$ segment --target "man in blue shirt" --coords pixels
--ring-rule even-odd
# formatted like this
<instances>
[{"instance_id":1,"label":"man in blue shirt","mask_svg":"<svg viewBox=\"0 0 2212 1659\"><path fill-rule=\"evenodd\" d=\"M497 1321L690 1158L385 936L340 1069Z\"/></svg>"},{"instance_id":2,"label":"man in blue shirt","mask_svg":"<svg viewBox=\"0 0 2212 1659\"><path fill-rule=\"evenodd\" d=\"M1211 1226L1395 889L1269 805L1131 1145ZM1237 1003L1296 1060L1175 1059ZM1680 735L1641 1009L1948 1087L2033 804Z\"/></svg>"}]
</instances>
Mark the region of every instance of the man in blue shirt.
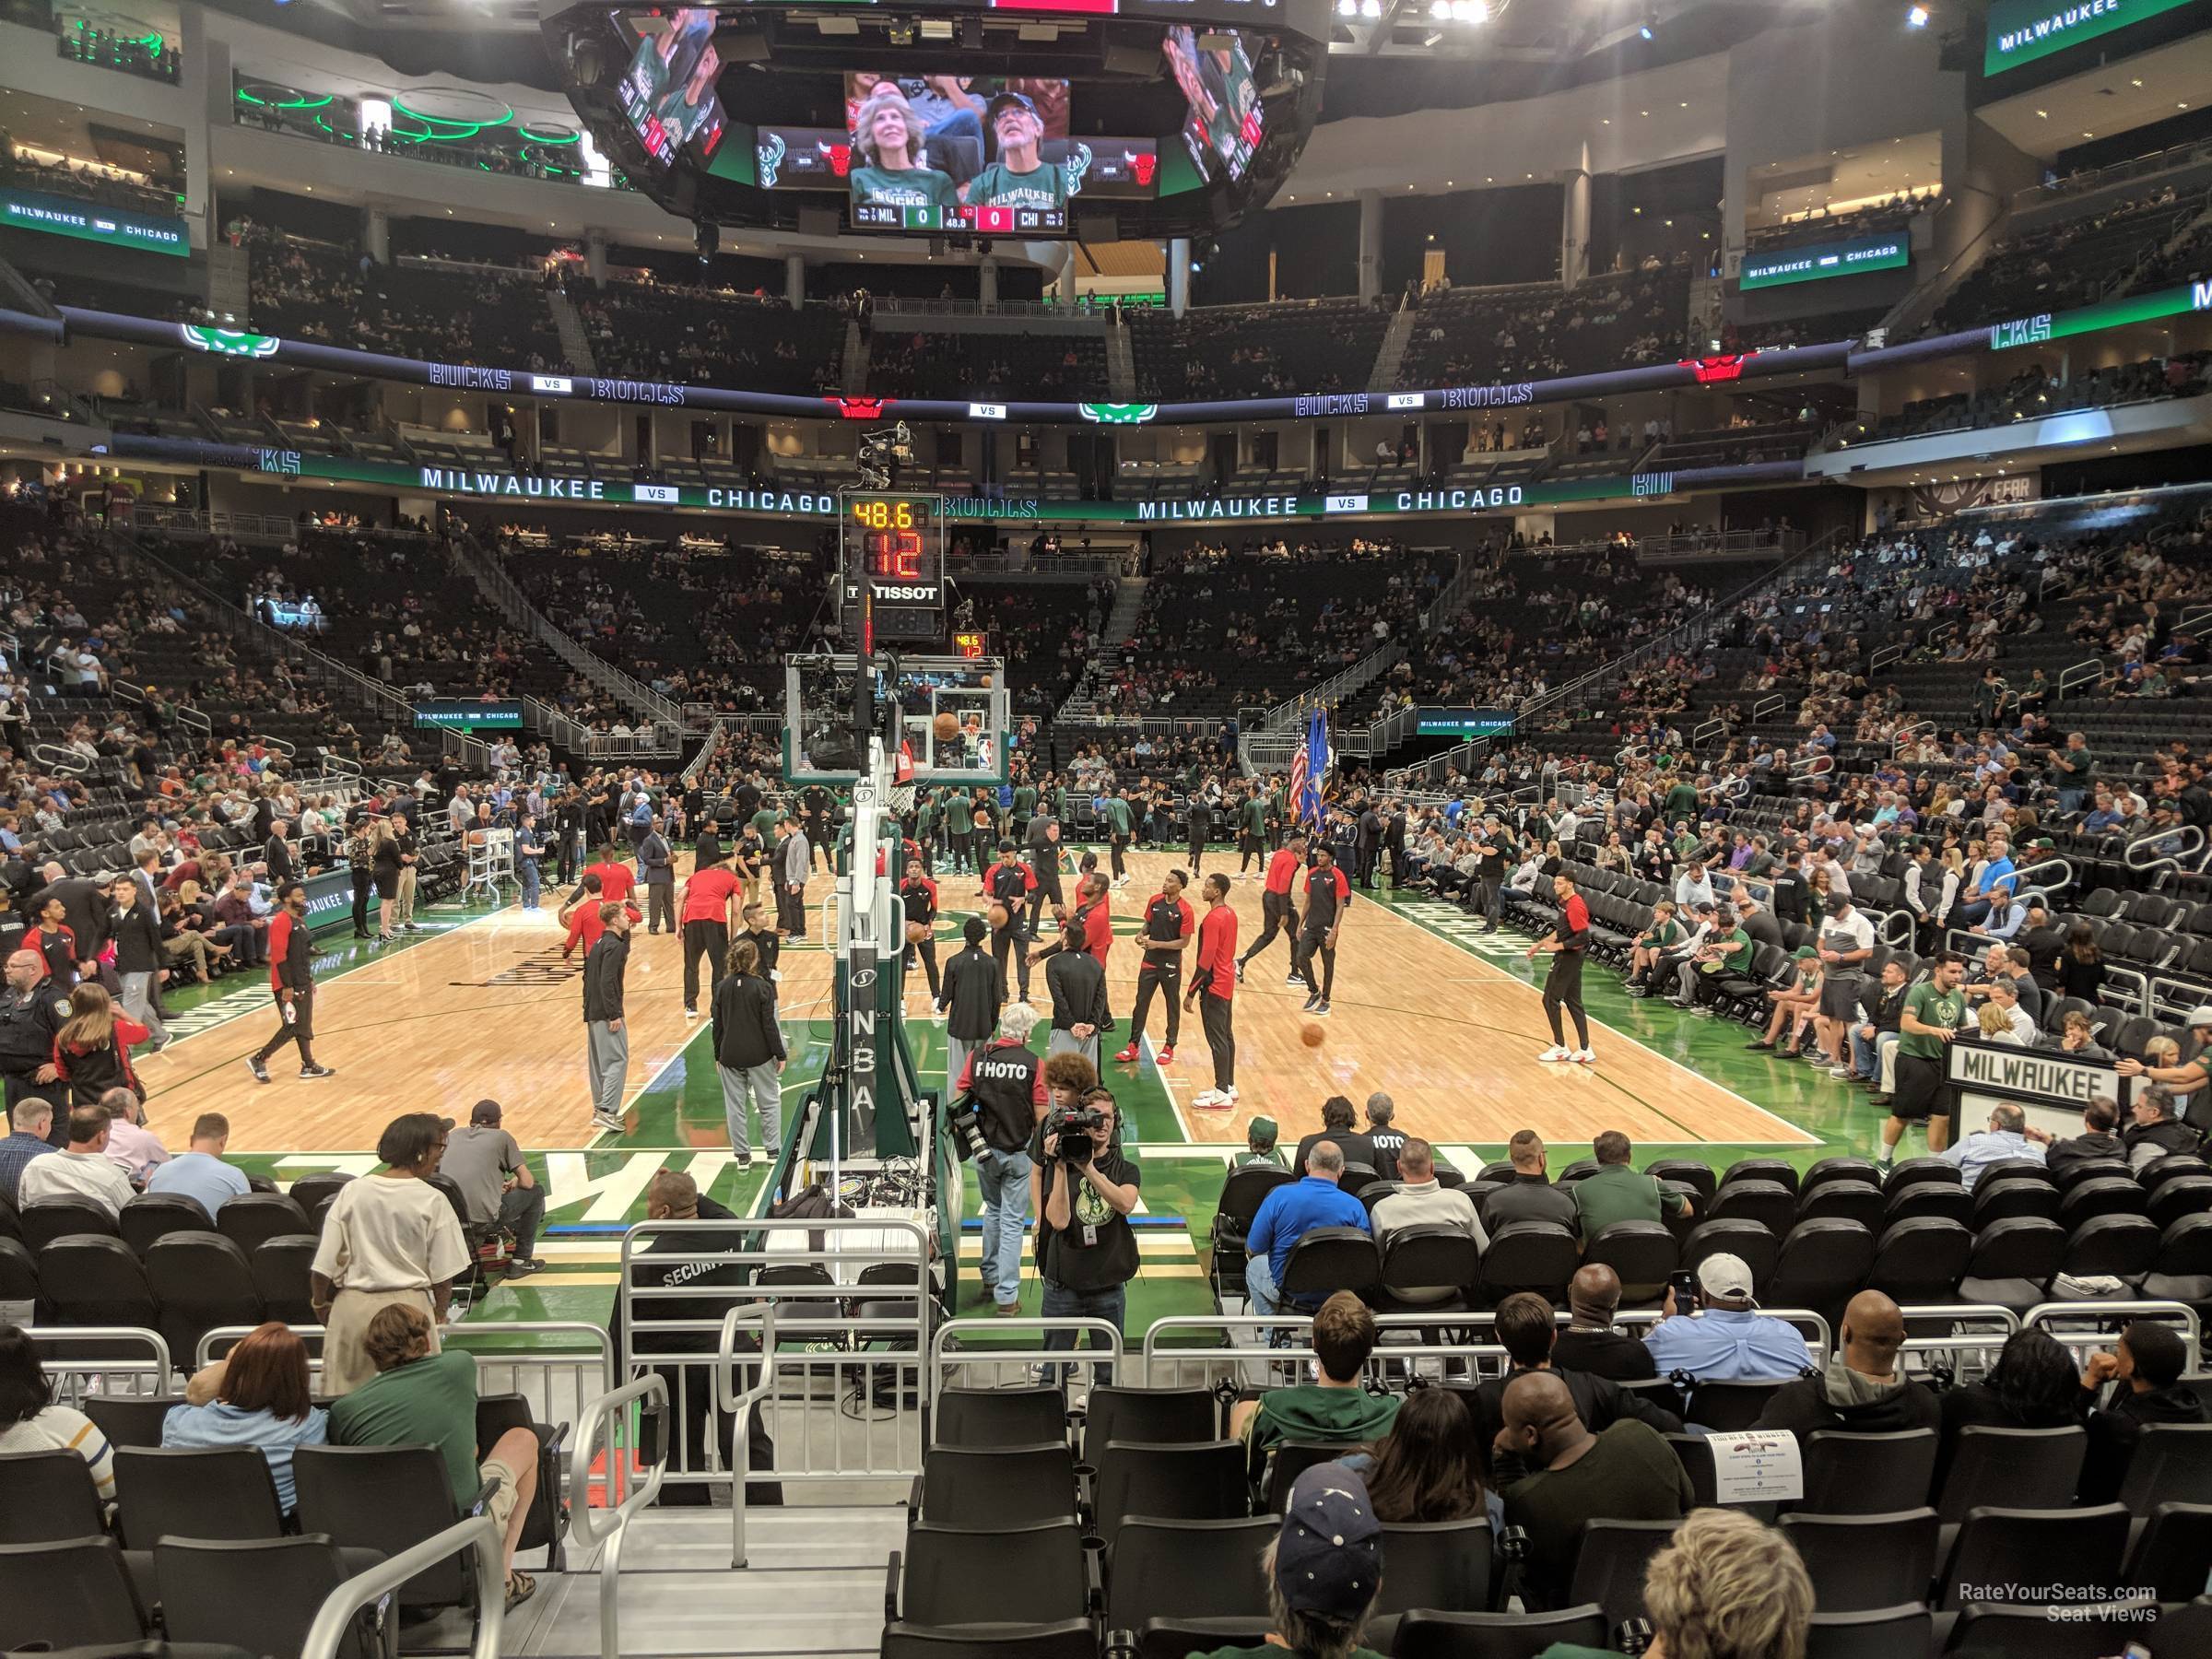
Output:
<instances>
[{"instance_id":1,"label":"man in blue shirt","mask_svg":"<svg viewBox=\"0 0 2212 1659\"><path fill-rule=\"evenodd\" d=\"M188 1150L158 1166L147 1186L149 1193L178 1194L198 1200L212 1222L229 1199L245 1195L251 1188L242 1171L222 1160L229 1132L229 1121L220 1113L199 1114L192 1129Z\"/></svg>"},{"instance_id":2,"label":"man in blue shirt","mask_svg":"<svg viewBox=\"0 0 2212 1659\"><path fill-rule=\"evenodd\" d=\"M1300 1239L1319 1227L1353 1227L1369 1231L1368 1212L1356 1197L1338 1189L1346 1162L1341 1147L1332 1140L1318 1142L1308 1153L1305 1176L1298 1182L1274 1189L1264 1199L1248 1231L1246 1283L1251 1309L1255 1313L1276 1314L1284 1311L1286 1300L1278 1288L1292 1251ZM1322 1297L1297 1299L1294 1304L1304 1312L1318 1309Z\"/></svg>"},{"instance_id":3,"label":"man in blue shirt","mask_svg":"<svg viewBox=\"0 0 2212 1659\"><path fill-rule=\"evenodd\" d=\"M1989 840L1988 857L1978 886L1963 898L1959 919L1970 927L1983 921L1995 904L2009 904L2016 886L2016 865L2010 856L2009 841L1993 832Z\"/></svg>"},{"instance_id":4,"label":"man in blue shirt","mask_svg":"<svg viewBox=\"0 0 2212 1659\"><path fill-rule=\"evenodd\" d=\"M1977 1132L1945 1150L1941 1157L1959 1170L1962 1187L1971 1192L1984 1170L2003 1161L2019 1159L2041 1165L2046 1161L2046 1146L2027 1139L2024 1110L2017 1104L2002 1103L1992 1109L1986 1131Z\"/></svg>"},{"instance_id":5,"label":"man in blue shirt","mask_svg":"<svg viewBox=\"0 0 2212 1659\"><path fill-rule=\"evenodd\" d=\"M1698 1270L1699 1309L1694 1313L1676 1308L1673 1290L1669 1290L1663 1317L1645 1340L1660 1377L1682 1371L1700 1382L1780 1382L1793 1380L1811 1368L1811 1356L1804 1336L1790 1323L1756 1312L1751 1271L1740 1257L1724 1253L1708 1256Z\"/></svg>"}]
</instances>

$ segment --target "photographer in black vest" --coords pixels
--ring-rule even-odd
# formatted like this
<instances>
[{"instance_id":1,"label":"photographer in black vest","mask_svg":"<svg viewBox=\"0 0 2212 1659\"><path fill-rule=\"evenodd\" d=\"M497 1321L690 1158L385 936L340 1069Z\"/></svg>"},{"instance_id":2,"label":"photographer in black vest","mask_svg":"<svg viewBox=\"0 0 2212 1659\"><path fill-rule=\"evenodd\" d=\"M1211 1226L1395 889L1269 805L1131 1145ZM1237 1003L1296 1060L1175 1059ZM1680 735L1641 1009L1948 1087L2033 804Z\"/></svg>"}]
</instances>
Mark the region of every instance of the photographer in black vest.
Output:
<instances>
[{"instance_id":1,"label":"photographer in black vest","mask_svg":"<svg viewBox=\"0 0 2212 1659\"><path fill-rule=\"evenodd\" d=\"M1040 1015L1027 1004L1008 1005L999 1016L997 1037L970 1052L955 1084L955 1114L973 1113L974 1159L982 1206L982 1252L979 1277L997 1313L1010 1316L1018 1312L1022 1237L1025 1231L1032 1166L1030 1147L1047 1102L1042 1057L1027 1045Z\"/></svg>"}]
</instances>

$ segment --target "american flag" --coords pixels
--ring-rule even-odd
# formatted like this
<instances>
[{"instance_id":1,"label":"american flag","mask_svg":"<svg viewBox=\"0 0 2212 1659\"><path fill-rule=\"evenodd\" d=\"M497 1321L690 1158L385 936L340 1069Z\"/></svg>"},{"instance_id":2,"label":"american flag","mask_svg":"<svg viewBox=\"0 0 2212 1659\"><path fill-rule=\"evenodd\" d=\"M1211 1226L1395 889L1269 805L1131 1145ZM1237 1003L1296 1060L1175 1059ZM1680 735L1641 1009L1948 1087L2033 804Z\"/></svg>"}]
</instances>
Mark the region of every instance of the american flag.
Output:
<instances>
[{"instance_id":1,"label":"american flag","mask_svg":"<svg viewBox=\"0 0 2212 1659\"><path fill-rule=\"evenodd\" d=\"M1326 716L1320 709L1311 711L1306 744L1294 754L1289 775L1291 802L1297 821L1319 825L1322 804L1321 782L1329 771L1333 758L1328 740Z\"/></svg>"},{"instance_id":2,"label":"american flag","mask_svg":"<svg viewBox=\"0 0 2212 1659\"><path fill-rule=\"evenodd\" d=\"M1289 768L1288 798L1295 818L1302 822L1306 817L1305 793L1310 774L1310 763L1306 747L1301 745L1294 753Z\"/></svg>"}]
</instances>

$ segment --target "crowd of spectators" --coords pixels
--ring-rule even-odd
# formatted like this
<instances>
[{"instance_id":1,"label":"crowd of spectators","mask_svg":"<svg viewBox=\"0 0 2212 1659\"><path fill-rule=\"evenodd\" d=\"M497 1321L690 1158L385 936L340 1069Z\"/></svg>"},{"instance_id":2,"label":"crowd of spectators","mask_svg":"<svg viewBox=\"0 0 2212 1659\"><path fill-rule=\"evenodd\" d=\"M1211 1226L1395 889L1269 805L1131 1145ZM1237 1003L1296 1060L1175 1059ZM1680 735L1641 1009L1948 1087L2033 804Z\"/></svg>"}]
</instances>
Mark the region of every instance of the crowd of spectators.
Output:
<instances>
[{"instance_id":1,"label":"crowd of spectators","mask_svg":"<svg viewBox=\"0 0 2212 1659\"><path fill-rule=\"evenodd\" d=\"M2194 224L2212 202L2212 190L2178 188L2171 182L2091 212L2048 220L2004 236L1943 301L1922 332L1935 334L1978 327L2039 312L2055 312L2179 281L2196 274L2212 238L2212 224Z\"/></svg>"},{"instance_id":2,"label":"crowd of spectators","mask_svg":"<svg viewBox=\"0 0 2212 1659\"><path fill-rule=\"evenodd\" d=\"M1423 295L1396 382L1403 388L1529 380L1673 360L1686 355L1689 267L1686 258L1667 266L1597 277L1570 291L1551 286L1497 290L1447 288Z\"/></svg>"},{"instance_id":3,"label":"crowd of spectators","mask_svg":"<svg viewBox=\"0 0 2212 1659\"><path fill-rule=\"evenodd\" d=\"M812 302L795 312L779 297L641 280L619 280L596 288L583 286L571 293L600 374L680 382L707 383L801 394L833 394L841 390L847 317L834 306Z\"/></svg>"},{"instance_id":4,"label":"crowd of spectators","mask_svg":"<svg viewBox=\"0 0 2212 1659\"><path fill-rule=\"evenodd\" d=\"M1909 229L1916 219L1937 211L1944 201L1940 185L1919 190L1897 192L1887 197L1866 201L1833 212L1824 205L1770 224L1746 229L1747 246L1755 250L1769 250L1803 242L1875 235Z\"/></svg>"}]
</instances>

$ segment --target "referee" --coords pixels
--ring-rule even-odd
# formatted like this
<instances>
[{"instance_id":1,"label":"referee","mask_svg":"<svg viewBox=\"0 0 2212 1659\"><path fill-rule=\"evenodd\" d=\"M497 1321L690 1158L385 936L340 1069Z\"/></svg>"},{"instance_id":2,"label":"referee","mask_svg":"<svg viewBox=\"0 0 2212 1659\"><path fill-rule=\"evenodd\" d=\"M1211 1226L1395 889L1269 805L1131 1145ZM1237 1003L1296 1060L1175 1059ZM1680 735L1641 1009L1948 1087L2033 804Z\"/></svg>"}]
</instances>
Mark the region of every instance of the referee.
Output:
<instances>
[{"instance_id":1,"label":"referee","mask_svg":"<svg viewBox=\"0 0 2212 1659\"><path fill-rule=\"evenodd\" d=\"M1543 1003L1554 1039L1554 1045L1538 1055L1539 1061L1592 1064L1595 1057L1590 1046L1587 1020L1582 999L1582 971L1589 936L1590 912L1572 878L1561 872L1552 878L1560 912L1552 930L1527 950L1529 959L1545 951L1554 956L1544 987ZM1571 1049L1565 1044L1561 1015L1562 1006L1571 1014L1580 1046Z\"/></svg>"},{"instance_id":2,"label":"referee","mask_svg":"<svg viewBox=\"0 0 2212 1659\"><path fill-rule=\"evenodd\" d=\"M1298 963L1297 937L1293 924L1295 914L1291 888L1298 871L1305 861L1307 840L1303 830L1294 830L1286 844L1272 854L1266 865L1262 895L1264 932L1236 961L1236 977L1242 982L1248 962L1266 948L1280 931L1288 936L1293 959L1285 983L1304 983Z\"/></svg>"}]
</instances>

